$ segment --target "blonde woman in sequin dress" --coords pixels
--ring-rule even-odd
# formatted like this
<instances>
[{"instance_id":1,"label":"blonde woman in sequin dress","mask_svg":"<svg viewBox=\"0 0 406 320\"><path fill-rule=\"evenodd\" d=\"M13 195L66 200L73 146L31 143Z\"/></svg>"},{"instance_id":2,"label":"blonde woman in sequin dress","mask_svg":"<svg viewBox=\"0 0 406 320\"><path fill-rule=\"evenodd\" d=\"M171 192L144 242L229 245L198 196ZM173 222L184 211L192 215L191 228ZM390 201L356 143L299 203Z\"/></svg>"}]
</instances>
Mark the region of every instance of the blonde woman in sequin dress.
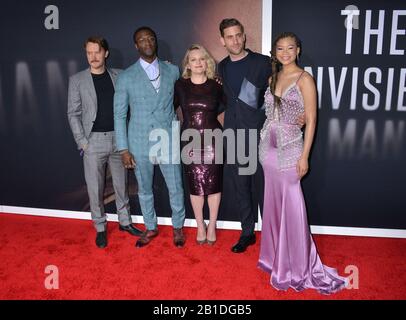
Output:
<instances>
[{"instance_id":1,"label":"blonde woman in sequin dress","mask_svg":"<svg viewBox=\"0 0 406 320\"><path fill-rule=\"evenodd\" d=\"M272 49L273 74L269 80L270 85L265 94L265 102L267 119L261 132L261 139L259 147L259 154L265 178L264 206L260 254L258 267L271 275L270 283L278 290L286 290L291 287L298 292L311 287L326 295L336 292L346 287L346 279L338 275L336 270L322 264L309 228L305 204L300 182L301 178L308 173L309 165L309 156L314 136L316 124L317 98L315 85L312 76L300 68L297 63L301 48L301 42L294 33L284 33L275 39ZM305 123L304 138L297 119L304 111L305 117Z\"/></svg>"},{"instance_id":2,"label":"blonde woman in sequin dress","mask_svg":"<svg viewBox=\"0 0 406 320\"><path fill-rule=\"evenodd\" d=\"M175 84L174 103L175 109L178 109L179 115L182 120L182 131L191 129L200 136L200 147L193 146L189 150L189 140L183 142L182 153L190 162L184 165L190 194L190 198L197 225L197 231L196 240L198 244L205 244L214 245L216 241L216 222L221 198L223 171L223 165L216 162L216 146L213 140L205 141L204 130L217 130L221 133L226 102L226 98L221 85L214 80L215 72L215 61L203 46L194 43L187 51L182 63L183 69L182 76ZM206 195L209 209L209 223L206 227L203 216L203 208Z\"/></svg>"}]
</instances>

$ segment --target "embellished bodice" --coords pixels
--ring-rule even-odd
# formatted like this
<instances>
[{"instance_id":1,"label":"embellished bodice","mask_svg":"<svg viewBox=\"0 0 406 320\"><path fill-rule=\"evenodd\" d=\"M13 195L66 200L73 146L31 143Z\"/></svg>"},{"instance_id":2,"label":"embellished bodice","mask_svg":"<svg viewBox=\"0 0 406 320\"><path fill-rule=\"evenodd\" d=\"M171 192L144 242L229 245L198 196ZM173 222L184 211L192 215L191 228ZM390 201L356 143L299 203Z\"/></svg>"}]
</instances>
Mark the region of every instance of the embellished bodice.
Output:
<instances>
[{"instance_id":1,"label":"embellished bodice","mask_svg":"<svg viewBox=\"0 0 406 320\"><path fill-rule=\"evenodd\" d=\"M304 113L304 101L299 88L296 82L285 90L281 97L279 106L275 105L274 97L269 88L265 91L265 111L267 118L261 131L261 139L259 147L259 161L263 163L270 147L272 148L271 131L275 132L276 136L276 145L278 152L278 166L280 170L290 168L296 165L297 161L300 157L303 149L303 134L299 125L297 124L299 116Z\"/></svg>"},{"instance_id":2,"label":"embellished bodice","mask_svg":"<svg viewBox=\"0 0 406 320\"><path fill-rule=\"evenodd\" d=\"M287 124L296 125L298 117L304 112L304 107L303 98L301 93L296 83L292 84L294 85L289 86L281 96L281 102L279 106L275 108L274 97L270 91L269 86L265 93L265 102L267 121L275 120Z\"/></svg>"}]
</instances>

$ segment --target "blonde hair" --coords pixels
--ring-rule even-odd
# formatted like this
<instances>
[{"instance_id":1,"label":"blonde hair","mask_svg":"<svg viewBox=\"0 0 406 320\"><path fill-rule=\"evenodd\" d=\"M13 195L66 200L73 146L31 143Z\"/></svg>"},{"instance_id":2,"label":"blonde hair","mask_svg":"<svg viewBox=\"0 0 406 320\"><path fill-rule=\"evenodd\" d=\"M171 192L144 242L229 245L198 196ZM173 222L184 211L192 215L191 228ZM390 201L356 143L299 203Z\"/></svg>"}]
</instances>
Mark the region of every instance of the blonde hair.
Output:
<instances>
[{"instance_id":1,"label":"blonde hair","mask_svg":"<svg viewBox=\"0 0 406 320\"><path fill-rule=\"evenodd\" d=\"M186 52L182 62L182 69L183 67L182 76L183 78L187 79L191 77L191 72L189 68L187 68L187 65L189 61L189 56L191 51L196 50L201 50L207 62L207 67L206 74L207 78L212 79L215 77L215 62L213 58L203 46L198 44L192 44L188 49Z\"/></svg>"}]
</instances>

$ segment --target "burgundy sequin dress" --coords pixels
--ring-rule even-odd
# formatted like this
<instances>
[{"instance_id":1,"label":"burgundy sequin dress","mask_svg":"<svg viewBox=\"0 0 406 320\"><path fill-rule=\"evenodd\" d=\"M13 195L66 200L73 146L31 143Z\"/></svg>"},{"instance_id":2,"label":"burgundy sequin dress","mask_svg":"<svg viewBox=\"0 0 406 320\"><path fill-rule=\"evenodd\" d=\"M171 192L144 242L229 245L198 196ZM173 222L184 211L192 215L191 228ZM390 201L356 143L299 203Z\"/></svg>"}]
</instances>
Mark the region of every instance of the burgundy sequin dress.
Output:
<instances>
[{"instance_id":1,"label":"burgundy sequin dress","mask_svg":"<svg viewBox=\"0 0 406 320\"><path fill-rule=\"evenodd\" d=\"M216 148L214 139L204 139L204 130L209 129L222 131L222 127L217 118L218 114L224 111L226 103L222 87L215 80L209 79L202 84L195 84L189 79L180 78L175 84L174 104L175 108L181 107L183 118L182 129L182 133L188 129L196 129L194 130L187 130L201 136L199 145L189 143L193 140L192 136L189 140L182 142L182 159L187 177L191 195L208 195L217 193L222 191L223 164L215 164Z\"/></svg>"}]
</instances>

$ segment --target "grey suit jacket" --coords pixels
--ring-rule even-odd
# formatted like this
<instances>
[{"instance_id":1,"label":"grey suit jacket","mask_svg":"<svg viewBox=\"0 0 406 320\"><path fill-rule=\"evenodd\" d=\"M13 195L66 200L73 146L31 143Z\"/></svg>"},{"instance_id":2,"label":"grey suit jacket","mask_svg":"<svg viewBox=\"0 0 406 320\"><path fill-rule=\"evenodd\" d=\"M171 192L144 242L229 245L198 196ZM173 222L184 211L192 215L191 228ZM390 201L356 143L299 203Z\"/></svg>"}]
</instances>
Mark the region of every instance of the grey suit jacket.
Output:
<instances>
[{"instance_id":1,"label":"grey suit jacket","mask_svg":"<svg viewBox=\"0 0 406 320\"><path fill-rule=\"evenodd\" d=\"M90 72L90 68L82 71L71 76L69 80L68 97L68 111L67 109L68 120L76 143L79 149L83 149L87 146L89 137L97 114L97 97L92 77ZM114 88L118 74L122 71L119 69L114 69L106 68L112 80Z\"/></svg>"}]
</instances>

